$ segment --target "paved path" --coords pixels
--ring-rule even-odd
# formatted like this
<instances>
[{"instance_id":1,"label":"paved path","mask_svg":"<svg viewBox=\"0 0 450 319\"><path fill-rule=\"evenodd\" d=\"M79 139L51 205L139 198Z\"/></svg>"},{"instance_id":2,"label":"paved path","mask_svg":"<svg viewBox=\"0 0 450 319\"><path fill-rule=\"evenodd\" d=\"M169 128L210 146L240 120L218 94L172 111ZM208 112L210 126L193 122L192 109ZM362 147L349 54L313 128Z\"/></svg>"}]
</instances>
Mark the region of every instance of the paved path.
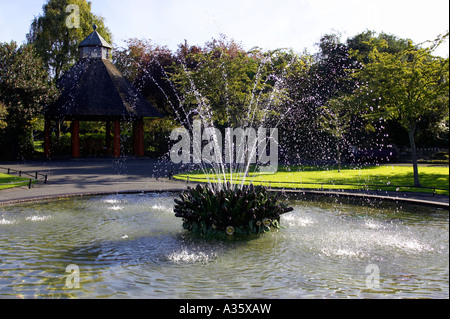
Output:
<instances>
[{"instance_id":1,"label":"paved path","mask_svg":"<svg viewBox=\"0 0 450 319\"><path fill-rule=\"evenodd\" d=\"M169 180L169 174L178 172L181 168L170 163L151 159L119 158L121 159L77 159L53 161L28 161L15 163L11 162L0 162L1 167L33 173L37 171L48 176L47 184L34 185L31 189L24 187L0 191L0 203L32 200L38 198L42 198L69 195L79 195L95 193L133 192L148 191L173 191L180 190L186 187L185 183Z\"/></svg>"},{"instance_id":2,"label":"paved path","mask_svg":"<svg viewBox=\"0 0 450 319\"><path fill-rule=\"evenodd\" d=\"M51 198L61 196L127 192L172 191L179 191L187 187L187 183L170 180L168 175L183 172L185 168L167 161L160 161L155 159L141 158L129 158L105 159L81 159L11 162L0 162L1 167L33 173L37 171L48 176L48 184L35 185L30 189L23 187L0 191L0 205L10 203L34 200L41 198ZM384 192L384 193L352 191L338 192L332 191L333 195L373 198L383 198L427 204L449 208L449 196L425 194ZM302 190L293 192L309 194L331 194L327 191Z\"/></svg>"}]
</instances>

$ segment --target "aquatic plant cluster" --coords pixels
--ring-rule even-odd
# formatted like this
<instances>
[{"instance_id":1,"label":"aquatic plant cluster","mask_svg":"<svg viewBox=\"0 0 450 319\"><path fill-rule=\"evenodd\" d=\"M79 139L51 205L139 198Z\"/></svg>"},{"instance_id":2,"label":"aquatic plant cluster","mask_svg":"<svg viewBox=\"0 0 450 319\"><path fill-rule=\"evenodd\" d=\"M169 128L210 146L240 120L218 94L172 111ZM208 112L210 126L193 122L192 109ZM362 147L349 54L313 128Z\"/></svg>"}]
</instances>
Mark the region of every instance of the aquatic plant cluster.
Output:
<instances>
[{"instance_id":1,"label":"aquatic plant cluster","mask_svg":"<svg viewBox=\"0 0 450 319\"><path fill-rule=\"evenodd\" d=\"M285 213L292 211L293 208L280 201L279 194L270 194L264 186L244 185L243 187L233 186L228 182L224 187L219 188L215 186L202 185L198 185L194 188L189 188L182 193L179 199L175 199L174 213L176 217L183 218L183 228L190 231L203 235L216 234L226 234L231 236L235 234L244 235L257 234L280 228L280 216Z\"/></svg>"}]
</instances>

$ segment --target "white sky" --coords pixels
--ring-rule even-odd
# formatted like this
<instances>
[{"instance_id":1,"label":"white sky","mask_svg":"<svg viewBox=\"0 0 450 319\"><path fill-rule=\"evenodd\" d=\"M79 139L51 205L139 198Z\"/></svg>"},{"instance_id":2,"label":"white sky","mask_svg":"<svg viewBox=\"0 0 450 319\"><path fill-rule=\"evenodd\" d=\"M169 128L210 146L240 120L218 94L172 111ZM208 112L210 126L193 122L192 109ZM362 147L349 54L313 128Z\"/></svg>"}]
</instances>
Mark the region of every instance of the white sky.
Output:
<instances>
[{"instance_id":1,"label":"white sky","mask_svg":"<svg viewBox=\"0 0 450 319\"><path fill-rule=\"evenodd\" d=\"M333 32L340 32L343 41L367 29L379 32L383 31L404 38L411 38L416 44L433 38L449 29L449 0L443 0L285 0L125 0L91 0L93 13L104 17L107 25L113 34L115 44L121 46L124 40L132 37L150 39L156 44L165 45L175 51L178 45L186 39L190 45L201 45L222 33L240 43L247 49L258 46L264 49L291 48L300 53L306 48L309 52L316 52L315 45L322 35ZM20 43L24 42L32 19L42 13L42 6L45 1L31 0L0 0L0 42L8 42L14 40ZM436 54L446 57L450 54L448 41L437 50Z\"/></svg>"}]
</instances>

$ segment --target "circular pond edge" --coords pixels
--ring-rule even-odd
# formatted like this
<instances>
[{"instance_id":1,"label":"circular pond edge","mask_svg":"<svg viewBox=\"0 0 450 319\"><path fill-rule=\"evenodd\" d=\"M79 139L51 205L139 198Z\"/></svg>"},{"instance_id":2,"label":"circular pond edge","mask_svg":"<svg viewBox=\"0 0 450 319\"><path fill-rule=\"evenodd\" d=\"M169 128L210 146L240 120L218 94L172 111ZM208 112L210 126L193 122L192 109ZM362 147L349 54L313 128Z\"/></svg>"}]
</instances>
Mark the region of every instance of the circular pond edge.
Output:
<instances>
[{"instance_id":1,"label":"circular pond edge","mask_svg":"<svg viewBox=\"0 0 450 319\"><path fill-rule=\"evenodd\" d=\"M377 194L359 193L354 192L334 191L302 190L278 189L271 188L273 189L268 189L269 192L280 192L288 199L295 199L302 200L320 197L325 197L332 198L336 200L343 199L347 199L359 201L369 201L376 206L377 203L388 202L399 204L406 203L410 204L435 207L449 210L449 203L433 200L421 199L396 196L390 196ZM21 198L10 200L0 200L0 206L6 206L24 203L33 202L47 201L67 198L91 196L99 196L125 194L167 193L180 193L186 189L182 188L177 189L161 190L127 190L103 192L84 192L78 193L56 194L54 195L50 194L43 196L35 197Z\"/></svg>"}]
</instances>

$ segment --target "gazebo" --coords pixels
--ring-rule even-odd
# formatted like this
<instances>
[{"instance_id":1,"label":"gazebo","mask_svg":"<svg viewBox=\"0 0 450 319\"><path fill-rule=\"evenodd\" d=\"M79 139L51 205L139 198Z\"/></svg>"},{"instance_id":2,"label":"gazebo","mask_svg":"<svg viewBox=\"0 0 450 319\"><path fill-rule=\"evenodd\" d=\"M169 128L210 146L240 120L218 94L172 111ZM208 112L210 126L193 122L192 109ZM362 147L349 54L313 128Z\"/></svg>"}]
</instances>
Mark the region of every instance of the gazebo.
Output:
<instances>
[{"instance_id":1,"label":"gazebo","mask_svg":"<svg viewBox=\"0 0 450 319\"><path fill-rule=\"evenodd\" d=\"M110 137L111 123L113 123L113 150L112 154L115 158L120 156L120 122L125 121L133 123L133 152L135 156L144 156L144 118L158 118L162 116L134 86L126 80L110 60L112 47L97 31L97 27L93 25L94 31L84 40L79 44L80 60L59 79L58 85L61 89L61 94L57 101L45 110L44 149L45 156L50 156L51 152L50 134L52 121L72 121L72 157L80 157L80 121L106 121L106 147L109 148L111 143Z\"/></svg>"}]
</instances>

